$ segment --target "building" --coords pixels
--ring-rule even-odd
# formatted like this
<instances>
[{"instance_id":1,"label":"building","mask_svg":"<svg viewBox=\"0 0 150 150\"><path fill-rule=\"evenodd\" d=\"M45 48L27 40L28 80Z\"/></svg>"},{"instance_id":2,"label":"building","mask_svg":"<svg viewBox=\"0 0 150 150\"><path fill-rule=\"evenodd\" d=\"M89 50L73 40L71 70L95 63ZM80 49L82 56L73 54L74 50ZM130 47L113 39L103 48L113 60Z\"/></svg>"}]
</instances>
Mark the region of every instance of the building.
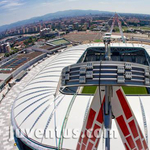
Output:
<instances>
[{"instance_id":1,"label":"building","mask_svg":"<svg viewBox=\"0 0 150 150\"><path fill-rule=\"evenodd\" d=\"M8 53L12 50L11 49L9 42L5 43L1 43L0 46L0 53Z\"/></svg>"},{"instance_id":2,"label":"building","mask_svg":"<svg viewBox=\"0 0 150 150\"><path fill-rule=\"evenodd\" d=\"M50 33L50 28L45 28L41 30L40 31L40 36L44 36L49 33Z\"/></svg>"}]
</instances>

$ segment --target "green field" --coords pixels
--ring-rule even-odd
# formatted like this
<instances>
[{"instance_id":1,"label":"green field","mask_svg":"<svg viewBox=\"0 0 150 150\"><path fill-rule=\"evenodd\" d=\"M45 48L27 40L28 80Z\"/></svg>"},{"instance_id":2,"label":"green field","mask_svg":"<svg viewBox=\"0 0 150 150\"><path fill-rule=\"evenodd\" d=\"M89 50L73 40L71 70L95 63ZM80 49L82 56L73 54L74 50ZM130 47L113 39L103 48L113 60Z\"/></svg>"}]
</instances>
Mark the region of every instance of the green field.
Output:
<instances>
[{"instance_id":1,"label":"green field","mask_svg":"<svg viewBox=\"0 0 150 150\"><path fill-rule=\"evenodd\" d=\"M130 28L135 29L147 30L150 30L150 26L142 26L138 27L134 26ZM124 31L127 31L128 29L128 27L124 26L122 27Z\"/></svg>"},{"instance_id":2,"label":"green field","mask_svg":"<svg viewBox=\"0 0 150 150\"><path fill-rule=\"evenodd\" d=\"M127 30L132 28L133 29L137 29L146 30L150 30L150 26L142 26L138 27L134 26L129 28L126 26L122 26L123 31L126 32ZM117 32L119 32L119 27L114 27L114 30Z\"/></svg>"},{"instance_id":3,"label":"green field","mask_svg":"<svg viewBox=\"0 0 150 150\"><path fill-rule=\"evenodd\" d=\"M101 42L103 41L99 39L98 39L93 42L98 42L96 43Z\"/></svg>"},{"instance_id":4,"label":"green field","mask_svg":"<svg viewBox=\"0 0 150 150\"><path fill-rule=\"evenodd\" d=\"M147 89L144 87L128 87L124 86L122 87L126 95L137 95L148 94ZM82 91L82 94L94 94L96 91L97 86L85 86Z\"/></svg>"},{"instance_id":5,"label":"green field","mask_svg":"<svg viewBox=\"0 0 150 150\"><path fill-rule=\"evenodd\" d=\"M82 91L82 94L94 94L96 92L97 86L85 86Z\"/></svg>"},{"instance_id":6,"label":"green field","mask_svg":"<svg viewBox=\"0 0 150 150\"><path fill-rule=\"evenodd\" d=\"M130 94L136 95L143 94L148 94L147 89L144 87L126 87L124 86L122 87L126 95L127 93L127 95Z\"/></svg>"},{"instance_id":7,"label":"green field","mask_svg":"<svg viewBox=\"0 0 150 150\"><path fill-rule=\"evenodd\" d=\"M59 39L61 40L58 40L50 42L52 44L56 45L56 46L64 44L69 44L69 42L63 39Z\"/></svg>"}]
</instances>

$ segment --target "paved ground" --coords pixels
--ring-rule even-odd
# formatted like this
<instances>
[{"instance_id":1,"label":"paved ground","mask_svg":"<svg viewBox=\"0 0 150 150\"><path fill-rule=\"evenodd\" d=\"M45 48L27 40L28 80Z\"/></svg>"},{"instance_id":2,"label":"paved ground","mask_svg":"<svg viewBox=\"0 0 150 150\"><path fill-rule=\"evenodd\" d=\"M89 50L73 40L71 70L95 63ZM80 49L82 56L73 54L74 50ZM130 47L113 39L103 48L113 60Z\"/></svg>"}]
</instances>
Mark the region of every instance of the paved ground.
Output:
<instances>
[{"instance_id":1,"label":"paved ground","mask_svg":"<svg viewBox=\"0 0 150 150\"><path fill-rule=\"evenodd\" d=\"M52 60L54 56L50 57L52 58L49 58L42 62L38 65L32 69L31 70L21 81L14 86L13 87L8 93L5 98L4 98L0 104L0 150L17 150L17 146L13 145L15 144L12 134L11 120L11 108L14 101L23 88L41 71L39 70L42 70L46 64L47 64Z\"/></svg>"},{"instance_id":2,"label":"paved ground","mask_svg":"<svg viewBox=\"0 0 150 150\"><path fill-rule=\"evenodd\" d=\"M100 32L98 31L91 31L89 32L83 31L81 32L72 32L68 34L63 36L65 38L70 41L75 42L84 43L82 44L88 43L92 41L99 40L97 39L102 39L102 37L104 33L100 34ZM134 41L137 41L137 38L140 44L140 41L144 42L148 42L150 41L150 37L149 39L148 35L144 34L138 34L128 33L124 33L125 36L130 39L130 38L134 37ZM120 33L113 33L113 35L117 35L121 36Z\"/></svg>"}]
</instances>

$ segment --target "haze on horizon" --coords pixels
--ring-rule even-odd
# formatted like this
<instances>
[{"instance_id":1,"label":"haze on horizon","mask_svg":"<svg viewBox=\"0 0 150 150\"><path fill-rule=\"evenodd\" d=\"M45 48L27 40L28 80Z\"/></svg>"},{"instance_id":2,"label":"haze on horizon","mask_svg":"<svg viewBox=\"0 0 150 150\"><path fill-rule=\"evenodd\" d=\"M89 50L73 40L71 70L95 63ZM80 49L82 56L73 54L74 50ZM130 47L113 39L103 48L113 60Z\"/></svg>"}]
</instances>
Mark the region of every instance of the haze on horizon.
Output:
<instances>
[{"instance_id":1,"label":"haze on horizon","mask_svg":"<svg viewBox=\"0 0 150 150\"><path fill-rule=\"evenodd\" d=\"M110 11L113 12L130 13L149 14L150 14L150 8L149 10L150 5L150 1L148 0L0 0L0 26L31 18L34 17L41 16L46 14L55 12L59 11L75 9L90 10Z\"/></svg>"}]
</instances>

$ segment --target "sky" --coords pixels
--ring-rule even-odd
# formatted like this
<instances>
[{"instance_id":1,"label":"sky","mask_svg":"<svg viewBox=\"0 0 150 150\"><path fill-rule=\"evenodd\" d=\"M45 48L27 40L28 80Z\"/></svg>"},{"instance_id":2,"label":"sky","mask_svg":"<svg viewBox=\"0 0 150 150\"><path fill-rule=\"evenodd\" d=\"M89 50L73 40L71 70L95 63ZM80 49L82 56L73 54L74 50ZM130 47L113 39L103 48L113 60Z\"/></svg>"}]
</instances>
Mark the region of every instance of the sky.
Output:
<instances>
[{"instance_id":1,"label":"sky","mask_svg":"<svg viewBox=\"0 0 150 150\"><path fill-rule=\"evenodd\" d=\"M3 25L27 19L38 16L41 16L46 14L55 12L60 11L74 9L91 10L110 11L112 12L135 13L150 14L150 0L0 0L0 26Z\"/></svg>"}]
</instances>

